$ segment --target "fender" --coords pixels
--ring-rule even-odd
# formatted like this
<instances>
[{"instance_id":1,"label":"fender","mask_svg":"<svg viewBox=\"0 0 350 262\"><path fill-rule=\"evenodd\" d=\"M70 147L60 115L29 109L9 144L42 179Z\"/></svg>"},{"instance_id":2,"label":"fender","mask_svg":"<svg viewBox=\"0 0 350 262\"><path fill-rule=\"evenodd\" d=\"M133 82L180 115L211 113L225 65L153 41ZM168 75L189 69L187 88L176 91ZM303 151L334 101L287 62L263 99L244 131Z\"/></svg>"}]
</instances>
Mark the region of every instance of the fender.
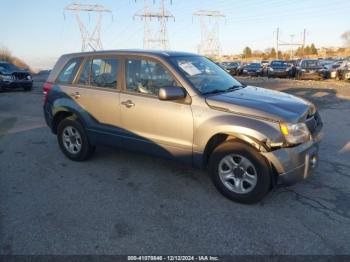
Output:
<instances>
[{"instance_id":1,"label":"fender","mask_svg":"<svg viewBox=\"0 0 350 262\"><path fill-rule=\"evenodd\" d=\"M260 152L268 152L270 149L269 145L272 142L284 141L282 135L279 129L279 123L269 121L262 119L250 118L246 116L242 116L229 113L223 113L221 110L219 115L214 109L212 112L208 111L209 115L206 114L202 119L197 118L195 124L195 130L193 150L193 158L194 166L202 166L206 161L205 151L208 145L215 136L221 135L226 136L224 141L229 137L237 138L255 148Z\"/></svg>"}]
</instances>

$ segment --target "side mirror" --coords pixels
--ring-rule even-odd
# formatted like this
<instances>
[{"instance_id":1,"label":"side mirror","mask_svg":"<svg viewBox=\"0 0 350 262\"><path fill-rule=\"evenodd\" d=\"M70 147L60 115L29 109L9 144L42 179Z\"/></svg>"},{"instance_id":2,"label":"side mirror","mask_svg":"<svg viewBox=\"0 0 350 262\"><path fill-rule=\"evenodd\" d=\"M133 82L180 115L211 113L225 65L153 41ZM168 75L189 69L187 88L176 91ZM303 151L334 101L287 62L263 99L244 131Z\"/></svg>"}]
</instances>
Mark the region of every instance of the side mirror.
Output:
<instances>
[{"instance_id":1,"label":"side mirror","mask_svg":"<svg viewBox=\"0 0 350 262\"><path fill-rule=\"evenodd\" d=\"M173 86L175 87L166 87L160 88L159 93L159 100L165 101L169 101L178 100L186 98L186 94L185 90L181 87Z\"/></svg>"}]
</instances>

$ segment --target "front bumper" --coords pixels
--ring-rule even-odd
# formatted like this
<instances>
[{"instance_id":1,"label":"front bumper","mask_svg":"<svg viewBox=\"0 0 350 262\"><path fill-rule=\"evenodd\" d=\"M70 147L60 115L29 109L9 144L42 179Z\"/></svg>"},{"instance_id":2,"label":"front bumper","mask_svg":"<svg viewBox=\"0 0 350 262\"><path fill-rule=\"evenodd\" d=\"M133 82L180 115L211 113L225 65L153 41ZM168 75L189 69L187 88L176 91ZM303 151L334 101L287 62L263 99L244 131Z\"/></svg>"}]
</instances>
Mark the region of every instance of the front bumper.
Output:
<instances>
[{"instance_id":1,"label":"front bumper","mask_svg":"<svg viewBox=\"0 0 350 262\"><path fill-rule=\"evenodd\" d=\"M278 71L274 70L276 71L269 71L269 73L268 73L270 77L288 77L289 75L289 71Z\"/></svg>"},{"instance_id":2,"label":"front bumper","mask_svg":"<svg viewBox=\"0 0 350 262\"><path fill-rule=\"evenodd\" d=\"M272 152L264 153L263 154L270 162L274 167L278 174L278 179L277 183L286 185L290 186L309 177L317 166L318 162L318 158L319 142L323 133L319 133L313 140L300 145L295 147L287 148L283 148Z\"/></svg>"},{"instance_id":3,"label":"front bumper","mask_svg":"<svg viewBox=\"0 0 350 262\"><path fill-rule=\"evenodd\" d=\"M314 72L310 71L312 72L302 72L300 75L300 79L305 80L317 80L325 78L325 73L323 72Z\"/></svg>"},{"instance_id":4,"label":"front bumper","mask_svg":"<svg viewBox=\"0 0 350 262\"><path fill-rule=\"evenodd\" d=\"M249 71L247 72L243 72L242 75L245 76L258 76L262 73L260 72L253 71Z\"/></svg>"},{"instance_id":5,"label":"front bumper","mask_svg":"<svg viewBox=\"0 0 350 262\"><path fill-rule=\"evenodd\" d=\"M12 80L10 81L0 81L0 86L6 88L19 88L28 87L32 87L33 83L33 80Z\"/></svg>"}]
</instances>

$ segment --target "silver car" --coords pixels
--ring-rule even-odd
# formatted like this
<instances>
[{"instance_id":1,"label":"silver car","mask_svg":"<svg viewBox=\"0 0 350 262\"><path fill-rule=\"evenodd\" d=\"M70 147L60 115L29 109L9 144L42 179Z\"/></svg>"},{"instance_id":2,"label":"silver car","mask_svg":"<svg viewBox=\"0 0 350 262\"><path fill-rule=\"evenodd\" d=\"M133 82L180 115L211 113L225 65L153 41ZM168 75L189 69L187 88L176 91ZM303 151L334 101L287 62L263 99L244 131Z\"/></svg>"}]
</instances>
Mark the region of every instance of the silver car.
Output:
<instances>
[{"instance_id":1,"label":"silver car","mask_svg":"<svg viewBox=\"0 0 350 262\"><path fill-rule=\"evenodd\" d=\"M91 156L97 145L103 144L177 160L195 167L207 169L216 187L223 195L232 200L243 203L254 203L259 201L276 185L280 183L290 185L308 177L317 164L318 146L321 134L322 124L321 118L314 105L300 98L287 94L242 84L221 68L207 58L194 54L179 52L143 51L124 50L71 54L62 56L53 69L44 88L44 111L46 122L58 139L58 144L65 155L75 161L82 161Z\"/></svg>"}]
</instances>

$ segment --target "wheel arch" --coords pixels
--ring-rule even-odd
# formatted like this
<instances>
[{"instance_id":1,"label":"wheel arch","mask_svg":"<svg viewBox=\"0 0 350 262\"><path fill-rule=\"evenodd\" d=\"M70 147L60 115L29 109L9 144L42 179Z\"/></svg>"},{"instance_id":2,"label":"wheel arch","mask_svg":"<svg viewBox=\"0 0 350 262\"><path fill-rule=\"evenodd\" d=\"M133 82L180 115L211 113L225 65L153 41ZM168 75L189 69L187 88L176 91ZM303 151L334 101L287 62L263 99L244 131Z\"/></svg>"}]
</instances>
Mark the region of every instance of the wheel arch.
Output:
<instances>
[{"instance_id":1,"label":"wheel arch","mask_svg":"<svg viewBox=\"0 0 350 262\"><path fill-rule=\"evenodd\" d=\"M241 143L245 144L260 153L269 151L269 148L262 142L260 142L255 139L243 134L235 133L219 133L212 136L207 143L203 154L202 163L202 168L207 168L212 152L221 144L227 141L234 140ZM271 172L271 188L276 187L278 178L278 173L274 165L262 154L260 154L265 161L269 168Z\"/></svg>"},{"instance_id":2,"label":"wheel arch","mask_svg":"<svg viewBox=\"0 0 350 262\"><path fill-rule=\"evenodd\" d=\"M215 148L224 142L230 140L235 140L245 144L253 148L259 152L267 152L268 150L267 146L264 143L257 140L244 134L227 132L228 133L218 133L212 136L208 141L206 145L203 153L202 166L205 167L207 166L210 157Z\"/></svg>"},{"instance_id":3,"label":"wheel arch","mask_svg":"<svg viewBox=\"0 0 350 262\"><path fill-rule=\"evenodd\" d=\"M73 117L80 122L81 122L79 117L76 113L69 110L63 110L56 112L53 117L52 126L52 132L55 134L57 134L57 130L59 125L61 122L63 120L69 117Z\"/></svg>"}]
</instances>

